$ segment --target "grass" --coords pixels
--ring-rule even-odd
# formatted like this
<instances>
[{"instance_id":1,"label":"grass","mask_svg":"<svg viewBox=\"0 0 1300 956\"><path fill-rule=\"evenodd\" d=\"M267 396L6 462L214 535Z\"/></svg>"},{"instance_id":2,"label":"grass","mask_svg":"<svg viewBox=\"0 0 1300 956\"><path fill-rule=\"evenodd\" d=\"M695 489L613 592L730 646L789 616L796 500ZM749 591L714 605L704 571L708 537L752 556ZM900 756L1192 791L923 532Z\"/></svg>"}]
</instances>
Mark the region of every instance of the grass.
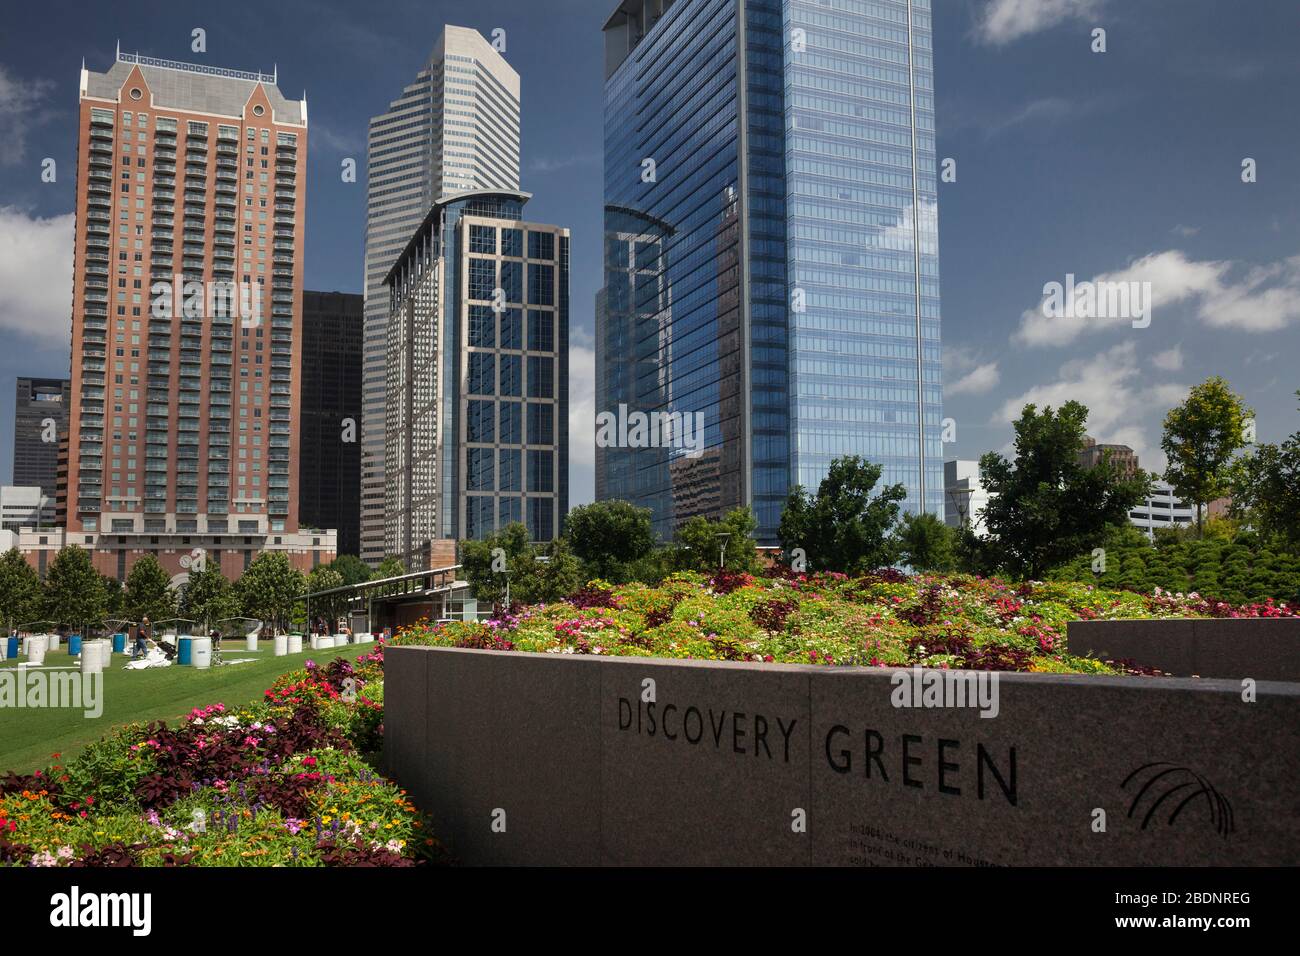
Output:
<instances>
[{"instance_id":1,"label":"grass","mask_svg":"<svg viewBox=\"0 0 1300 956\"><path fill-rule=\"evenodd\" d=\"M260 700L278 675L301 667L308 658L322 661L345 655L356 656L374 645L353 645L275 658L267 641L258 652L249 652L234 640L225 642L223 655L226 660L254 657L255 661L205 670L182 666L132 671L121 668L129 658L125 655L113 655L113 667L105 672L102 687L102 714L96 718L85 717L83 710L68 708L0 708L0 774L10 770L27 773L49 765L55 752L68 759L119 725L137 721L174 720L188 714L193 708L219 702L232 707ZM47 666L76 666L77 659L67 656L65 643L58 651L46 655ZM15 668L18 662L10 658L0 665L4 669Z\"/></svg>"}]
</instances>

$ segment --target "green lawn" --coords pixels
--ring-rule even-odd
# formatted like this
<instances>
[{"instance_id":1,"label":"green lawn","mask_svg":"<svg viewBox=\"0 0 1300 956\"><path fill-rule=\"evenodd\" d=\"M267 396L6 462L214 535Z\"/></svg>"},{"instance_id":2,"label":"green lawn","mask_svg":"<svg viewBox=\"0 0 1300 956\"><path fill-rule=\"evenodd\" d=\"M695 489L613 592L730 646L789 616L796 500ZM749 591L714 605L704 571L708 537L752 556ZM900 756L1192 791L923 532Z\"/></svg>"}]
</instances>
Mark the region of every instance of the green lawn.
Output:
<instances>
[{"instance_id":1,"label":"green lawn","mask_svg":"<svg viewBox=\"0 0 1300 956\"><path fill-rule=\"evenodd\" d=\"M321 661L344 655L355 657L376 645L354 645L275 658L267 641L257 653L242 650L243 642L227 641L222 655L228 660L255 657L255 661L204 670L183 666L131 671L121 669L128 656L113 654L113 667L105 673L102 694L103 713L97 719L86 718L82 710L66 708L0 708L0 774L11 770L28 773L52 763L51 754L57 752L69 758L116 726L136 721L173 720L189 713L193 708L219 702L231 707L257 701L280 674L300 668L307 659ZM47 654L46 663L55 666L75 666L78 659L67 656L65 643L57 652ZM0 663L0 668L15 668L18 662L12 659Z\"/></svg>"}]
</instances>

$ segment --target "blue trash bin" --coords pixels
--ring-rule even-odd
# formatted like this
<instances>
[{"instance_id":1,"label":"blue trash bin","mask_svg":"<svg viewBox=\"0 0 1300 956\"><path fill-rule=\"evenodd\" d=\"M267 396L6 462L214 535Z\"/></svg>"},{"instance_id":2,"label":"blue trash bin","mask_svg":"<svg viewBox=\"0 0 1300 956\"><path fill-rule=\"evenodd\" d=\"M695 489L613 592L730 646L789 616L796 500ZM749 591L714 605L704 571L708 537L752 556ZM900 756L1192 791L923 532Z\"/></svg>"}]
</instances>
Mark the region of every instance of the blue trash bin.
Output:
<instances>
[{"instance_id":1,"label":"blue trash bin","mask_svg":"<svg viewBox=\"0 0 1300 956\"><path fill-rule=\"evenodd\" d=\"M178 643L177 664L182 665L192 665L192 638L187 636L178 637Z\"/></svg>"},{"instance_id":2,"label":"blue trash bin","mask_svg":"<svg viewBox=\"0 0 1300 956\"><path fill-rule=\"evenodd\" d=\"M115 633L112 638L112 649L114 653L124 653L126 649L126 635L123 633Z\"/></svg>"},{"instance_id":3,"label":"blue trash bin","mask_svg":"<svg viewBox=\"0 0 1300 956\"><path fill-rule=\"evenodd\" d=\"M17 637L9 637L7 643L7 658L14 659L18 656L19 646L19 641Z\"/></svg>"},{"instance_id":4,"label":"blue trash bin","mask_svg":"<svg viewBox=\"0 0 1300 956\"><path fill-rule=\"evenodd\" d=\"M71 635L68 639L68 652L69 656L80 656L82 645L82 639L81 635Z\"/></svg>"}]
</instances>

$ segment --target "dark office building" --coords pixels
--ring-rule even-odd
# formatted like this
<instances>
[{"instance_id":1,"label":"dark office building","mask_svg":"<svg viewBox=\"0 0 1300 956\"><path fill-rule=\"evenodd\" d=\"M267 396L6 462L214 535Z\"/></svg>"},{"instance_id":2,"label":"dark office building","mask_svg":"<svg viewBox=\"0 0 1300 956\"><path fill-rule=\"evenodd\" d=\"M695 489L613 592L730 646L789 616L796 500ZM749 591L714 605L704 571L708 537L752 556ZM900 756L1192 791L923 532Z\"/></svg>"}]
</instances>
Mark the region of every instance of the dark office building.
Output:
<instances>
[{"instance_id":1,"label":"dark office building","mask_svg":"<svg viewBox=\"0 0 1300 956\"><path fill-rule=\"evenodd\" d=\"M68 379L45 379L17 377L13 458L13 484L19 486L39 486L45 495L55 498L58 464L59 436L67 430L70 387Z\"/></svg>"},{"instance_id":2,"label":"dark office building","mask_svg":"<svg viewBox=\"0 0 1300 956\"><path fill-rule=\"evenodd\" d=\"M362 294L304 291L299 481L299 526L337 530L337 553L358 555L360 545L360 447L359 436L362 402L363 298Z\"/></svg>"}]
</instances>

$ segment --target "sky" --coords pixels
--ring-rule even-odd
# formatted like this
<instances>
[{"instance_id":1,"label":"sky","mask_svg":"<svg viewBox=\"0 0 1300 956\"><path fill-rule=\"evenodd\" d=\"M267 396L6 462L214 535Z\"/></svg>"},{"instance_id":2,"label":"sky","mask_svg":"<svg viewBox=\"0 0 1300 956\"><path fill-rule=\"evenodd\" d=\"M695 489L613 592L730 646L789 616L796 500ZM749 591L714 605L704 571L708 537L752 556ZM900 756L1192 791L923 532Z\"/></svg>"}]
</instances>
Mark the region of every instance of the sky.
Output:
<instances>
[{"instance_id":1,"label":"sky","mask_svg":"<svg viewBox=\"0 0 1300 956\"><path fill-rule=\"evenodd\" d=\"M972 458L1011 447L1011 423L1026 402L1057 406L1073 397L1090 407L1089 430L1099 441L1131 444L1148 470L1162 469L1159 441L1162 415L1209 375L1223 375L1256 413L1258 440L1275 442L1300 427L1295 390L1300 387L1300 122L1300 5L1294 0L933 0L938 157L954 160L955 179L938 187L945 409L954 438L944 457ZM11 4L0 40L0 481L11 476L15 376L68 376L78 69L107 70L119 40L124 51L242 70L277 70L283 94L309 100L306 289L361 291L366 126L418 73L444 23L505 32L506 55L522 82L522 189L533 193L526 216L572 229L571 504L592 499L593 304L601 273L602 27L614 0L372 0L368 3L225 0L220 6L183 0ZM1150 322L1044 319L1044 286L1067 278L1151 283ZM362 182L344 182L340 164L354 158ZM191 52L191 30L206 30L206 53ZM55 160L56 181L41 181L45 159ZM1243 161L1254 160L1255 182L1243 182ZM1094 52L1097 29L1104 30L1105 52Z\"/></svg>"}]
</instances>

